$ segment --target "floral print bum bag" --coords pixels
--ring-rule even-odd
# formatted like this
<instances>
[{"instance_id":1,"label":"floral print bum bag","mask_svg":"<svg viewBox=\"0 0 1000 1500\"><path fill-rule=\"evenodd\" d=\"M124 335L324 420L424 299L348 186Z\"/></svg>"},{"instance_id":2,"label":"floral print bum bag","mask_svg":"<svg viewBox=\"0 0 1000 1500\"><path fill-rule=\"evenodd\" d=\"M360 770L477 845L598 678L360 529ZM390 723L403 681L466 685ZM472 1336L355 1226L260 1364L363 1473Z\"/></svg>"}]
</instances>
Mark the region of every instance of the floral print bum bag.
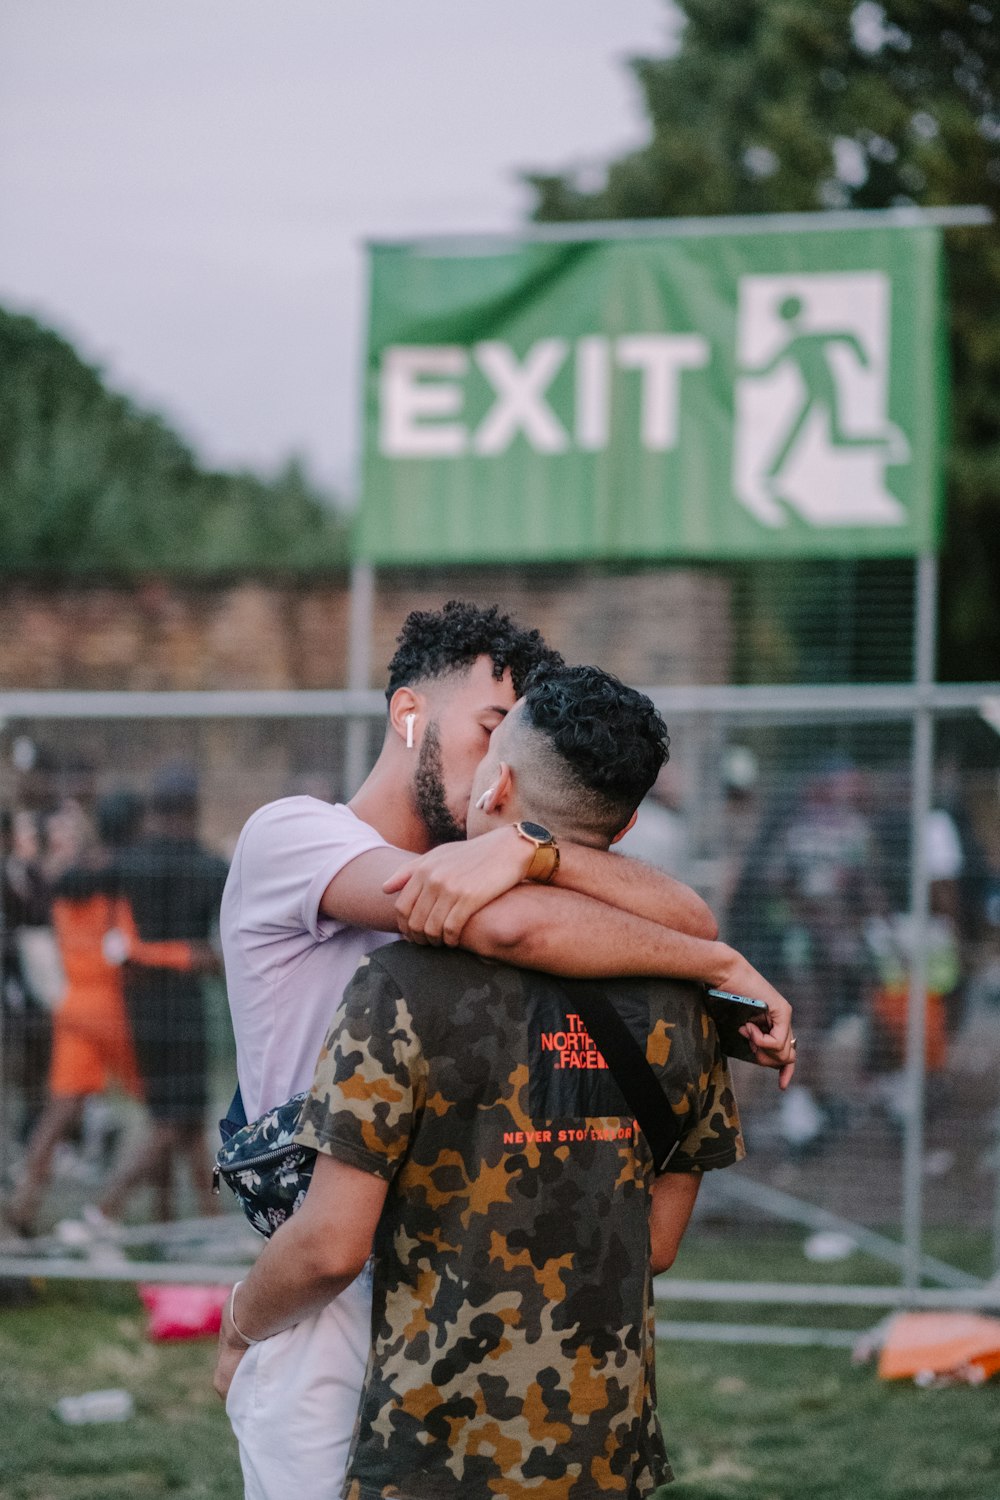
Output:
<instances>
[{"instance_id":1,"label":"floral print bum bag","mask_svg":"<svg viewBox=\"0 0 1000 1500\"><path fill-rule=\"evenodd\" d=\"M213 1175L214 1190L218 1194L220 1178L224 1180L237 1198L252 1227L266 1238L302 1205L313 1171L317 1151L298 1144L295 1140L303 1105L309 1095L305 1090L254 1121L233 1130L230 1120L220 1122L224 1142L216 1157Z\"/></svg>"}]
</instances>

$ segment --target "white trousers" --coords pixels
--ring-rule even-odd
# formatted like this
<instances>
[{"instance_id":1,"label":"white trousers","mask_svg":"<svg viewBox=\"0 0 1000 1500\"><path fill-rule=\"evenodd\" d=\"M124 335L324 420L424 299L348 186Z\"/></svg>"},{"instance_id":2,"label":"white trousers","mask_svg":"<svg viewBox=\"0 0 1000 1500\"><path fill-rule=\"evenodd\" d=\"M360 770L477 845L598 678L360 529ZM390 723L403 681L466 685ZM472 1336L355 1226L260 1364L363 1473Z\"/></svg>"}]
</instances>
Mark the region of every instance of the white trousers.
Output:
<instances>
[{"instance_id":1,"label":"white trousers","mask_svg":"<svg viewBox=\"0 0 1000 1500\"><path fill-rule=\"evenodd\" d=\"M226 1409L239 1445L246 1500L340 1500L352 1435L371 1343L371 1266L318 1314L248 1349L237 1368L226 1401Z\"/></svg>"}]
</instances>

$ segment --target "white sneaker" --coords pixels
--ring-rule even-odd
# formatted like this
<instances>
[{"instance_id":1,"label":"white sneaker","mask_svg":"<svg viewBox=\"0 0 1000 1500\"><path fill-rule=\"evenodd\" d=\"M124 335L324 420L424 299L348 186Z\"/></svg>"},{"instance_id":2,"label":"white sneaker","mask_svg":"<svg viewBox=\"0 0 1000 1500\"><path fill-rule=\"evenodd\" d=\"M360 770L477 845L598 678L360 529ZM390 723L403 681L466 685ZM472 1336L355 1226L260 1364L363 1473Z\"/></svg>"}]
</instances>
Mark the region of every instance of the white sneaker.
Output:
<instances>
[{"instance_id":1,"label":"white sneaker","mask_svg":"<svg viewBox=\"0 0 1000 1500\"><path fill-rule=\"evenodd\" d=\"M88 1204L83 1206L80 1217L60 1220L54 1226L53 1233L59 1242L69 1248L88 1249L99 1243L105 1243L116 1240L121 1225L104 1214L97 1205Z\"/></svg>"},{"instance_id":2,"label":"white sneaker","mask_svg":"<svg viewBox=\"0 0 1000 1500\"><path fill-rule=\"evenodd\" d=\"M104 1214L97 1204L85 1204L81 1211L83 1220L90 1228L96 1236L113 1239L117 1237L122 1227L120 1222Z\"/></svg>"}]
</instances>

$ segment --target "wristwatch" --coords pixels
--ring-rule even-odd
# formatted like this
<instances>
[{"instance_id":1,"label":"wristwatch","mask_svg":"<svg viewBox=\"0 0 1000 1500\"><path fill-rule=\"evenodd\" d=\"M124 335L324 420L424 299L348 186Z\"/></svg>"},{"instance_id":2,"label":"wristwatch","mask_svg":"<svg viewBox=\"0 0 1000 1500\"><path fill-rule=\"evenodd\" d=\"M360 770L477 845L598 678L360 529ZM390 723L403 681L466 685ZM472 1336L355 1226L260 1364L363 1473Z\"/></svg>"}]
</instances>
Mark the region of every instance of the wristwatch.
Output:
<instances>
[{"instance_id":1,"label":"wristwatch","mask_svg":"<svg viewBox=\"0 0 1000 1500\"><path fill-rule=\"evenodd\" d=\"M535 846L535 852L524 878L535 883L549 883L558 871L560 860L559 851L555 836L544 826L531 821L523 820L515 822L514 826L519 836Z\"/></svg>"}]
</instances>

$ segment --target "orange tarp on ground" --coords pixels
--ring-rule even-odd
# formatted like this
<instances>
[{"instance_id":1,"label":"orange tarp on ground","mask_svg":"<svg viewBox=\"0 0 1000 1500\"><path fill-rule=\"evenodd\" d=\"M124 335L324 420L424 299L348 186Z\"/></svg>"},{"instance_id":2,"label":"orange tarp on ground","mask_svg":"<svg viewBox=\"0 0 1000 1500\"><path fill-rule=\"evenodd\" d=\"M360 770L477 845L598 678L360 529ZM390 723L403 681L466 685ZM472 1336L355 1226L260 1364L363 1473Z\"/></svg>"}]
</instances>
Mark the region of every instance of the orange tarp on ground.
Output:
<instances>
[{"instance_id":1,"label":"orange tarp on ground","mask_svg":"<svg viewBox=\"0 0 1000 1500\"><path fill-rule=\"evenodd\" d=\"M971 1313L906 1312L894 1317L889 1326L879 1359L878 1374L885 1379L910 1378L924 1371L945 1375L969 1368L976 1379L987 1379L1000 1371L1000 1318Z\"/></svg>"}]
</instances>

